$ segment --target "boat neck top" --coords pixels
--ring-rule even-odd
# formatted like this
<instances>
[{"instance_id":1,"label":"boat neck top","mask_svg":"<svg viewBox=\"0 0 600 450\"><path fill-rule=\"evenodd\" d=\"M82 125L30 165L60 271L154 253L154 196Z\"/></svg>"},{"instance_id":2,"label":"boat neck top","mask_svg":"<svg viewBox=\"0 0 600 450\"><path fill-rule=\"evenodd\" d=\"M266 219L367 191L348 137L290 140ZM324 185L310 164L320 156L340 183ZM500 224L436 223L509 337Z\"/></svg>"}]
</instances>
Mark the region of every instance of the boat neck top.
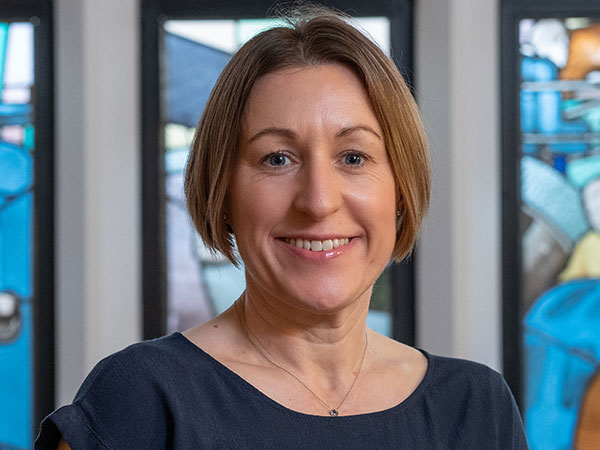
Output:
<instances>
[{"instance_id":1,"label":"boat neck top","mask_svg":"<svg viewBox=\"0 0 600 450\"><path fill-rule=\"evenodd\" d=\"M511 393L501 375L485 366L474 362L432 355L422 350L428 361L428 368L422 381L409 397L394 407L377 412L335 417L306 414L289 409L270 398L179 333L175 333L165 337L135 344L102 360L86 378L72 404L59 408L42 422L35 449L56 449L61 434L73 450L161 449L334 449L471 450L526 450L527 446L519 413Z\"/></svg>"}]
</instances>

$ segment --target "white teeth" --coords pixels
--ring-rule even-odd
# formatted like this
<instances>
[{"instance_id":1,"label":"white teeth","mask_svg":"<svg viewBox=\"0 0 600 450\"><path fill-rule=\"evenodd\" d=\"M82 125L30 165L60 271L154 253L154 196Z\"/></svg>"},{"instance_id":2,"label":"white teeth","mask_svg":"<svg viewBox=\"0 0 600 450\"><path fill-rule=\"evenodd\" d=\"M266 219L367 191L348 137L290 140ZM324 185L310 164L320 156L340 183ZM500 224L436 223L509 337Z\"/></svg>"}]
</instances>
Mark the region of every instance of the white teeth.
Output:
<instances>
[{"instance_id":1,"label":"white teeth","mask_svg":"<svg viewBox=\"0 0 600 450\"><path fill-rule=\"evenodd\" d=\"M322 251L323 249L323 243L320 241L311 241L310 247L311 251Z\"/></svg>"},{"instance_id":2,"label":"white teeth","mask_svg":"<svg viewBox=\"0 0 600 450\"><path fill-rule=\"evenodd\" d=\"M330 239L322 241L316 240L306 240L299 238L285 238L284 240L291 245L295 245L297 247L316 252L323 251L329 251L335 248L346 245L350 242L350 238L338 239Z\"/></svg>"}]
</instances>

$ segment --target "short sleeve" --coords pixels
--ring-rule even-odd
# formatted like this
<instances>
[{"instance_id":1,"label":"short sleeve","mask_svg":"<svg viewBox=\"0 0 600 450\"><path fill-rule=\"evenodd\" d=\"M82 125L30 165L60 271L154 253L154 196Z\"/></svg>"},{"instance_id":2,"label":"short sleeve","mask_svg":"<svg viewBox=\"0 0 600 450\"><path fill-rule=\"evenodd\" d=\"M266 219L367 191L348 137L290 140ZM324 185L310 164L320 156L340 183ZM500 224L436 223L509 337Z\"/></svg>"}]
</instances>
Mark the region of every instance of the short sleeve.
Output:
<instances>
[{"instance_id":1,"label":"short sleeve","mask_svg":"<svg viewBox=\"0 0 600 450\"><path fill-rule=\"evenodd\" d=\"M164 448L167 431L166 409L162 403L159 385L153 377L152 358L145 358L137 354L136 349L130 350L126 349L100 362L92 371L83 383L72 404L60 408L44 419L35 443L35 450L55 450L62 435L73 450L103 450Z\"/></svg>"},{"instance_id":2,"label":"short sleeve","mask_svg":"<svg viewBox=\"0 0 600 450\"><path fill-rule=\"evenodd\" d=\"M58 409L44 420L41 425L40 433L35 443L35 450L56 450L59 441L62 435L72 449L103 450L109 449L96 434L91 425L87 423L83 413L77 405L73 404Z\"/></svg>"}]
</instances>

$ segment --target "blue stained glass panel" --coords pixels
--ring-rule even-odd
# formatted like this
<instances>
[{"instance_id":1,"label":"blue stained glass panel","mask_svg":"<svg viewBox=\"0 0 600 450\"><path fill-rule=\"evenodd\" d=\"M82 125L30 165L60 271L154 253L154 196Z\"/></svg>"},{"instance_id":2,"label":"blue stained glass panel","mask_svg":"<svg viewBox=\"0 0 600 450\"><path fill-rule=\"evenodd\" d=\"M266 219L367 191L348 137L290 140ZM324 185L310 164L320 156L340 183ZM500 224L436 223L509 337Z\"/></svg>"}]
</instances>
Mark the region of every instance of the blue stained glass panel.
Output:
<instances>
[{"instance_id":1,"label":"blue stained glass panel","mask_svg":"<svg viewBox=\"0 0 600 450\"><path fill-rule=\"evenodd\" d=\"M33 168L34 160L31 92L33 87L33 26L29 23L16 23L0 23L0 400L0 448L31 448L34 429L33 422L33 312L32 297L33 293L32 270L33 242L32 231L33 209Z\"/></svg>"},{"instance_id":2,"label":"blue stained glass panel","mask_svg":"<svg viewBox=\"0 0 600 450\"><path fill-rule=\"evenodd\" d=\"M521 75L520 102L521 130L521 215L523 342L525 395L524 418L531 450L593 449L600 443L600 390L597 386L600 374L600 63L595 55L600 54L600 18L522 19L519 29Z\"/></svg>"}]
</instances>

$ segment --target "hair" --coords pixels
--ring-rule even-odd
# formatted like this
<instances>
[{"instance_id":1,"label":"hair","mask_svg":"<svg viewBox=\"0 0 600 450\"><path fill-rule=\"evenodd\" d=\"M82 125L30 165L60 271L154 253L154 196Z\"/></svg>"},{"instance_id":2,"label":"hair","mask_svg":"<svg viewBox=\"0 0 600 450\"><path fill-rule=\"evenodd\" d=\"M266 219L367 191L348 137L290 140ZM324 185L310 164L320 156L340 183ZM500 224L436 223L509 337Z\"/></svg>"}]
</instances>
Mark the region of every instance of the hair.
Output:
<instances>
[{"instance_id":1,"label":"hair","mask_svg":"<svg viewBox=\"0 0 600 450\"><path fill-rule=\"evenodd\" d=\"M381 128L395 178L397 207L401 214L392 259L397 262L409 256L415 244L421 223L429 204L430 188L430 171L425 132L414 100L410 91L392 60L385 55L380 48L358 30L347 23L348 17L323 7L296 8L284 18L288 24L263 31L244 44L228 63L219 77L209 97L196 131L186 169L184 187L187 205L192 220L201 238L211 250L222 253L236 265L233 232L224 217L228 191L240 139L242 118L246 104L255 83L262 76L286 68L339 63L345 65L353 70L362 82Z\"/></svg>"}]
</instances>

